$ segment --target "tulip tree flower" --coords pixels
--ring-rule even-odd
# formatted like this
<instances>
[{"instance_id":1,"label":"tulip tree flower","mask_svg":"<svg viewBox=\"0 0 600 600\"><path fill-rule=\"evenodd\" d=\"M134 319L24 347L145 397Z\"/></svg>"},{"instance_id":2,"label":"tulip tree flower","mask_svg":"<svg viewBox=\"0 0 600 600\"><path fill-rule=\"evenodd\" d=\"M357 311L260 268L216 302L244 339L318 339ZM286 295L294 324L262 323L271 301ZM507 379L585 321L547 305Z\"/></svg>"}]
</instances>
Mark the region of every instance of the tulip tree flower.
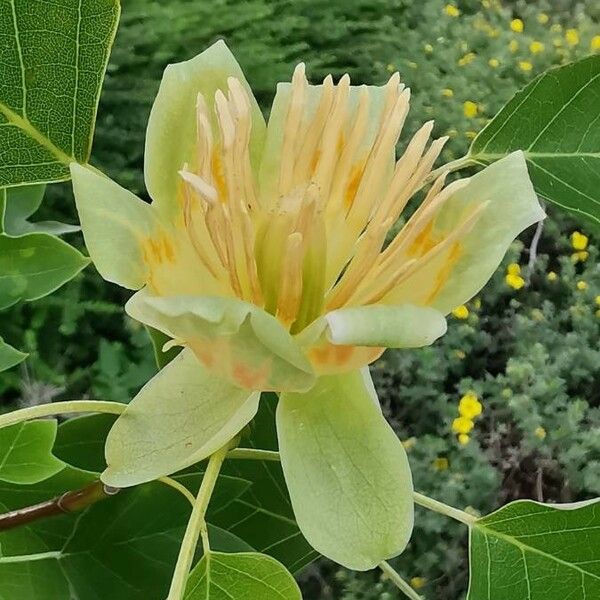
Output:
<instances>
[{"instance_id":1,"label":"tulip tree flower","mask_svg":"<svg viewBox=\"0 0 600 600\"><path fill-rule=\"evenodd\" d=\"M425 123L396 162L394 151L409 109L410 94L395 73L385 86L352 86L347 75L335 84L329 75L321 85L309 85L302 64L296 68L291 83L279 84L267 126L240 67L224 43L220 41L194 59L167 67L149 121L145 154L146 186L154 202L147 204L89 166L72 165L74 191L87 247L103 278L137 291L125 306L129 316L166 334L185 350L146 385L115 424L107 439L105 483L122 488L170 474L206 458L234 438L255 415L262 390L280 394L276 418L282 466L299 527L316 550L347 567L364 571L404 550L413 526L412 480L405 450L382 415L367 366L389 348L416 348L431 344L446 332L446 315L475 295L493 274L513 239L526 227L545 217L530 183L523 154L517 151L470 178L446 183L447 169L431 171L446 139L429 142L433 124ZM422 202L392 239L389 233L416 192L429 185Z\"/></svg>"}]
</instances>

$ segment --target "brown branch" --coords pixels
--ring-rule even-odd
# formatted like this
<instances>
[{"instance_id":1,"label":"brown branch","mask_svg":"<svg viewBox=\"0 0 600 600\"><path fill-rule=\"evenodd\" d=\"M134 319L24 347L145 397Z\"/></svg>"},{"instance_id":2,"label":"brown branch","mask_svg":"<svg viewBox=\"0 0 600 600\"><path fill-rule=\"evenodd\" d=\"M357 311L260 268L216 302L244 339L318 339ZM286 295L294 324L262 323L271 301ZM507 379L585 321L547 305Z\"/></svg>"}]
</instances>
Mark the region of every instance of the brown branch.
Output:
<instances>
[{"instance_id":1,"label":"brown branch","mask_svg":"<svg viewBox=\"0 0 600 600\"><path fill-rule=\"evenodd\" d=\"M119 488L113 488L105 485L101 482L97 481L81 489L67 492L53 499L31 506L19 509L0 515L0 532L31 523L40 519L66 514L75 513L81 511L95 503L112 496L119 492Z\"/></svg>"}]
</instances>

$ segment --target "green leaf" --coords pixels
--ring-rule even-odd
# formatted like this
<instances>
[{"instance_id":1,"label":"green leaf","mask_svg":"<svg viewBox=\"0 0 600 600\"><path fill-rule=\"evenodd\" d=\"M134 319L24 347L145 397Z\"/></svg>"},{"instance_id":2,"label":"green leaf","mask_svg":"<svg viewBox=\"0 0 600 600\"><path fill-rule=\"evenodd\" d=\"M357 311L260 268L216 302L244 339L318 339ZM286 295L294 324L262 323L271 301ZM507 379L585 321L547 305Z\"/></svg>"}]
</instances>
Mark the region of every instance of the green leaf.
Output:
<instances>
[{"instance_id":1,"label":"green leaf","mask_svg":"<svg viewBox=\"0 0 600 600\"><path fill-rule=\"evenodd\" d=\"M370 570L384 560L400 554L408 544L414 524L414 510L412 477L405 450L372 398L373 387L368 371L355 371L341 375L321 377L310 391L305 393L282 393L277 409L277 428L282 466L299 527L311 545L322 554L342 565L355 570Z\"/></svg>"},{"instance_id":2,"label":"green leaf","mask_svg":"<svg viewBox=\"0 0 600 600\"><path fill-rule=\"evenodd\" d=\"M0 336L0 372L9 369L18 364L27 358L28 354L21 352L4 342Z\"/></svg>"},{"instance_id":3,"label":"green leaf","mask_svg":"<svg viewBox=\"0 0 600 600\"><path fill-rule=\"evenodd\" d=\"M24 422L9 427L0 428L0 480L16 484L34 484L49 478L64 468L64 463L51 453L57 431L57 423L53 420L46 420L42 421Z\"/></svg>"},{"instance_id":4,"label":"green leaf","mask_svg":"<svg viewBox=\"0 0 600 600\"><path fill-rule=\"evenodd\" d=\"M82 513L59 516L0 533L0 598L14 600L66 600L70 598L81 600L162 600L166 597L184 530L191 508L188 500L171 488L159 483L151 483L132 490L125 490L113 497L91 506ZM33 504L85 486L95 480L96 476L67 467L54 477L40 484L29 486L0 485L0 510L9 511Z\"/></svg>"},{"instance_id":5,"label":"green leaf","mask_svg":"<svg viewBox=\"0 0 600 600\"><path fill-rule=\"evenodd\" d=\"M222 473L245 480L251 484L246 491L225 507L213 507L210 517L210 522L238 536L259 552L271 555L287 567L291 572L296 573L316 559L318 555L305 539L297 525L280 463L272 461L242 460L227 459L222 468ZM278 450L275 420L277 397L274 393L262 394L259 410L255 418L248 427L241 446L269 450Z\"/></svg>"},{"instance_id":6,"label":"green leaf","mask_svg":"<svg viewBox=\"0 0 600 600\"><path fill-rule=\"evenodd\" d=\"M14 238L0 233L0 309L10 306L21 300L29 301L38 299L54 291L77 275L90 261L74 248L56 237L41 233L33 233Z\"/></svg>"},{"instance_id":7,"label":"green leaf","mask_svg":"<svg viewBox=\"0 0 600 600\"><path fill-rule=\"evenodd\" d=\"M476 521L471 530L471 580L468 600L567 600L589 600L600 597L600 500L575 504L551 506L529 501L514 502L487 516Z\"/></svg>"},{"instance_id":8,"label":"green leaf","mask_svg":"<svg viewBox=\"0 0 600 600\"><path fill-rule=\"evenodd\" d=\"M35 213L41 204L45 193L46 185L32 185L3 189L5 206L2 219L2 210L0 210L0 231L12 236L18 236L28 233L38 232L60 235L80 230L79 226L71 225L53 221L30 223L28 218Z\"/></svg>"},{"instance_id":9,"label":"green leaf","mask_svg":"<svg viewBox=\"0 0 600 600\"><path fill-rule=\"evenodd\" d=\"M226 554L215 552L210 552L202 558L191 573L184 600L301 600L302 596L296 582L283 565L271 557L257 553Z\"/></svg>"},{"instance_id":10,"label":"green leaf","mask_svg":"<svg viewBox=\"0 0 600 600\"><path fill-rule=\"evenodd\" d=\"M107 439L106 452L108 467L102 476L103 482L116 487L126 487L155 479L178 471L204 459L233 438L253 417L258 409L259 393L250 393L210 374L199 362L191 351L187 349L155 376L132 401L113 427Z\"/></svg>"},{"instance_id":11,"label":"green leaf","mask_svg":"<svg viewBox=\"0 0 600 600\"><path fill-rule=\"evenodd\" d=\"M0 5L0 29L3 35L3 49L0 67L0 151L3 160L0 169L0 187L69 179L69 163L74 161L85 163L89 157L100 90L118 20L120 9L119 0L55 0L51 3L26 0L5 0Z\"/></svg>"},{"instance_id":12,"label":"green leaf","mask_svg":"<svg viewBox=\"0 0 600 600\"><path fill-rule=\"evenodd\" d=\"M71 466L88 471L100 473L106 468L106 461L104 455L105 441L109 431L116 420L116 415L106 414L94 414L69 419L59 425L53 452L59 458Z\"/></svg>"},{"instance_id":13,"label":"green leaf","mask_svg":"<svg viewBox=\"0 0 600 600\"><path fill-rule=\"evenodd\" d=\"M532 181L538 194L552 202L574 213L582 215L598 224L600 219L600 56L592 56L571 64L549 70L535 79L515 96L482 131L473 142L468 155L478 163L488 164L518 149L524 150Z\"/></svg>"}]
</instances>

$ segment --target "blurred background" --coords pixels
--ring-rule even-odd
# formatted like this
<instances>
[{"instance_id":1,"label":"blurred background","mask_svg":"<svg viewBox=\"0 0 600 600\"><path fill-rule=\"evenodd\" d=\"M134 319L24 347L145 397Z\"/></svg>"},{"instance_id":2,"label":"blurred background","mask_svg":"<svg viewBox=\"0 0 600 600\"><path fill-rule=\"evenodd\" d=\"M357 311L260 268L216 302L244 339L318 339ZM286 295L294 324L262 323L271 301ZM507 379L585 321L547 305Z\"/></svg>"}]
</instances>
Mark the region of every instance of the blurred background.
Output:
<instances>
[{"instance_id":1,"label":"blurred background","mask_svg":"<svg viewBox=\"0 0 600 600\"><path fill-rule=\"evenodd\" d=\"M484 292L449 317L449 333L431 348L414 351L388 351L372 369L385 411L408 451L418 489L449 504L483 513L518 498L568 502L600 495L600 282L598 239L584 222L574 222L550 206L544 227L523 233ZM600 2L560 0L523 1L475 0L456 1L426 0L124 0L122 20L102 96L92 161L124 186L145 197L142 173L145 124L165 64L191 58L219 37L225 38L240 62L266 114L278 81L289 79L295 64L303 59L312 82L348 72L354 83L382 83L397 69L413 94L404 140L426 120L436 119L434 134L451 136L443 159L462 157L475 135L519 87L544 70L600 50ZM121 307L129 294L101 280L92 266L58 292L35 303L19 305L1 314L0 336L32 355L21 367L0 375L1 410L59 399L82 398L127 401L155 371L153 355L144 330L125 316ZM440 517L419 509L413 542L395 565L427 599L453 600L464 598L469 571L465 531ZM401 596L376 573L355 574L324 562L311 566L301 577L306 600L392 600ZM50 187L39 217L77 222L68 184ZM82 244L76 233L69 241Z\"/></svg>"}]
</instances>

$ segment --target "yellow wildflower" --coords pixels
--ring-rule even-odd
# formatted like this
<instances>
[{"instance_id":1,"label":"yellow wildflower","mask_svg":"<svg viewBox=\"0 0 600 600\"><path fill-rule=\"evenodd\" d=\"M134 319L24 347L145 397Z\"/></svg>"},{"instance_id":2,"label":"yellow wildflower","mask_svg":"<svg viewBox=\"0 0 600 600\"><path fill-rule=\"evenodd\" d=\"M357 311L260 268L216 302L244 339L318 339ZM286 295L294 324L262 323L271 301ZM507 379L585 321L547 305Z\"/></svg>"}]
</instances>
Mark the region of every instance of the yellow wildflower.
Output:
<instances>
[{"instance_id":1,"label":"yellow wildflower","mask_svg":"<svg viewBox=\"0 0 600 600\"><path fill-rule=\"evenodd\" d=\"M537 54L541 53L545 49L545 45L541 42L535 40L530 43L529 48L532 54Z\"/></svg>"},{"instance_id":2,"label":"yellow wildflower","mask_svg":"<svg viewBox=\"0 0 600 600\"><path fill-rule=\"evenodd\" d=\"M575 264L579 263L580 262L584 262L588 259L589 255L589 252L585 251L579 251L572 254L571 255L571 261Z\"/></svg>"},{"instance_id":3,"label":"yellow wildflower","mask_svg":"<svg viewBox=\"0 0 600 600\"><path fill-rule=\"evenodd\" d=\"M411 587L416 590L422 589L426 584L427 583L427 579L422 577L415 577L411 578L410 583Z\"/></svg>"},{"instance_id":4,"label":"yellow wildflower","mask_svg":"<svg viewBox=\"0 0 600 600\"><path fill-rule=\"evenodd\" d=\"M475 117L478 113L478 104L470 100L468 100L463 103L463 112L466 117L471 118Z\"/></svg>"},{"instance_id":5,"label":"yellow wildflower","mask_svg":"<svg viewBox=\"0 0 600 600\"><path fill-rule=\"evenodd\" d=\"M537 15L537 21L541 24L546 24L549 20L549 16L545 13L541 13Z\"/></svg>"},{"instance_id":6,"label":"yellow wildflower","mask_svg":"<svg viewBox=\"0 0 600 600\"><path fill-rule=\"evenodd\" d=\"M574 46L578 44L580 40L579 36L579 32L575 29L568 29L565 33L565 38L568 44L572 46Z\"/></svg>"},{"instance_id":7,"label":"yellow wildflower","mask_svg":"<svg viewBox=\"0 0 600 600\"><path fill-rule=\"evenodd\" d=\"M574 231L571 235L571 244L574 250L580 251L586 249L588 245L589 239L586 235L583 234L578 231Z\"/></svg>"},{"instance_id":8,"label":"yellow wildflower","mask_svg":"<svg viewBox=\"0 0 600 600\"><path fill-rule=\"evenodd\" d=\"M515 40L511 40L509 44L509 48L512 53L515 53L519 48L519 43Z\"/></svg>"},{"instance_id":9,"label":"yellow wildflower","mask_svg":"<svg viewBox=\"0 0 600 600\"><path fill-rule=\"evenodd\" d=\"M550 271L549 273L548 271L547 277L548 281L555 281L558 279L558 275L554 271Z\"/></svg>"},{"instance_id":10,"label":"yellow wildflower","mask_svg":"<svg viewBox=\"0 0 600 600\"><path fill-rule=\"evenodd\" d=\"M519 33L523 32L524 26L524 24L522 20L518 18L516 18L511 21L510 25L510 29L514 32Z\"/></svg>"},{"instance_id":11,"label":"yellow wildflower","mask_svg":"<svg viewBox=\"0 0 600 600\"><path fill-rule=\"evenodd\" d=\"M444 88L441 93L445 97L451 98L454 94L453 90L450 88Z\"/></svg>"},{"instance_id":12,"label":"yellow wildflower","mask_svg":"<svg viewBox=\"0 0 600 600\"><path fill-rule=\"evenodd\" d=\"M460 11L455 5L451 4L447 4L444 9L445 12L448 16L453 17L457 17L460 15Z\"/></svg>"},{"instance_id":13,"label":"yellow wildflower","mask_svg":"<svg viewBox=\"0 0 600 600\"><path fill-rule=\"evenodd\" d=\"M540 426L535 429L534 434L538 439L543 440L546 438L547 433L546 430L542 427Z\"/></svg>"},{"instance_id":14,"label":"yellow wildflower","mask_svg":"<svg viewBox=\"0 0 600 600\"><path fill-rule=\"evenodd\" d=\"M464 66L470 64L476 57L476 56L473 52L469 52L459 59L458 64L460 66Z\"/></svg>"},{"instance_id":15,"label":"yellow wildflower","mask_svg":"<svg viewBox=\"0 0 600 600\"><path fill-rule=\"evenodd\" d=\"M444 471L448 469L449 467L449 462L447 458L445 457L437 457L433 462L433 466L436 471Z\"/></svg>"},{"instance_id":16,"label":"yellow wildflower","mask_svg":"<svg viewBox=\"0 0 600 600\"><path fill-rule=\"evenodd\" d=\"M592 39L590 43L590 49L593 51L600 50L600 35L595 35Z\"/></svg>"},{"instance_id":17,"label":"yellow wildflower","mask_svg":"<svg viewBox=\"0 0 600 600\"><path fill-rule=\"evenodd\" d=\"M600 306L600 295L598 296L596 296L595 301L596 305Z\"/></svg>"},{"instance_id":18,"label":"yellow wildflower","mask_svg":"<svg viewBox=\"0 0 600 600\"><path fill-rule=\"evenodd\" d=\"M500 61L499 60L495 58L492 58L488 60L488 65L493 68L496 68L500 65Z\"/></svg>"},{"instance_id":19,"label":"yellow wildflower","mask_svg":"<svg viewBox=\"0 0 600 600\"><path fill-rule=\"evenodd\" d=\"M473 304L474 308L478 310L481 308L482 304L481 299L478 297L473 300Z\"/></svg>"},{"instance_id":20,"label":"yellow wildflower","mask_svg":"<svg viewBox=\"0 0 600 600\"><path fill-rule=\"evenodd\" d=\"M474 426L474 422L470 419L462 416L454 419L452 423L452 429L455 433L460 434L466 434L470 433Z\"/></svg>"},{"instance_id":21,"label":"yellow wildflower","mask_svg":"<svg viewBox=\"0 0 600 600\"><path fill-rule=\"evenodd\" d=\"M562 26L560 23L556 23L551 26L551 30L553 33L557 33L562 31Z\"/></svg>"},{"instance_id":22,"label":"yellow wildflower","mask_svg":"<svg viewBox=\"0 0 600 600\"><path fill-rule=\"evenodd\" d=\"M453 310L452 313L455 318L463 320L468 318L469 314L469 309L464 305L460 305Z\"/></svg>"},{"instance_id":23,"label":"yellow wildflower","mask_svg":"<svg viewBox=\"0 0 600 600\"><path fill-rule=\"evenodd\" d=\"M391 73L395 72L396 70L396 66L391 63L389 63L386 68L387 71Z\"/></svg>"},{"instance_id":24,"label":"yellow wildflower","mask_svg":"<svg viewBox=\"0 0 600 600\"><path fill-rule=\"evenodd\" d=\"M470 130L465 132L465 136L467 139L471 139L471 140L478 136L476 131L474 131Z\"/></svg>"},{"instance_id":25,"label":"yellow wildflower","mask_svg":"<svg viewBox=\"0 0 600 600\"><path fill-rule=\"evenodd\" d=\"M521 70L525 72L530 72L533 68L533 66L531 62L527 61L519 61L518 65Z\"/></svg>"},{"instance_id":26,"label":"yellow wildflower","mask_svg":"<svg viewBox=\"0 0 600 600\"><path fill-rule=\"evenodd\" d=\"M463 360L466 358L466 353L463 351L458 349L454 351L454 354L458 359Z\"/></svg>"},{"instance_id":27,"label":"yellow wildflower","mask_svg":"<svg viewBox=\"0 0 600 600\"><path fill-rule=\"evenodd\" d=\"M424 47L425 52L429 54L433 53L433 47L432 45L428 43L429 44L425 44Z\"/></svg>"},{"instance_id":28,"label":"yellow wildflower","mask_svg":"<svg viewBox=\"0 0 600 600\"><path fill-rule=\"evenodd\" d=\"M464 446L468 444L470 440L470 436L467 434L459 434L457 439L460 444Z\"/></svg>"},{"instance_id":29,"label":"yellow wildflower","mask_svg":"<svg viewBox=\"0 0 600 600\"><path fill-rule=\"evenodd\" d=\"M416 62L412 61L408 61L408 66L413 69L417 69L418 68L418 64Z\"/></svg>"},{"instance_id":30,"label":"yellow wildflower","mask_svg":"<svg viewBox=\"0 0 600 600\"><path fill-rule=\"evenodd\" d=\"M417 439L415 437L411 437L407 439L402 441L402 445L406 451L410 451L416 444L417 443Z\"/></svg>"},{"instance_id":31,"label":"yellow wildflower","mask_svg":"<svg viewBox=\"0 0 600 600\"><path fill-rule=\"evenodd\" d=\"M521 268L519 264L517 263L512 263L507 266L507 273L513 275L520 275L521 273Z\"/></svg>"},{"instance_id":32,"label":"yellow wildflower","mask_svg":"<svg viewBox=\"0 0 600 600\"><path fill-rule=\"evenodd\" d=\"M505 278L506 283L511 287L516 290L523 288L525 284L525 280L519 275L515 275L508 273Z\"/></svg>"},{"instance_id":33,"label":"yellow wildflower","mask_svg":"<svg viewBox=\"0 0 600 600\"><path fill-rule=\"evenodd\" d=\"M460 400L458 410L461 416L471 420L475 417L479 416L482 412L483 408L476 395L472 393L466 393Z\"/></svg>"},{"instance_id":34,"label":"yellow wildflower","mask_svg":"<svg viewBox=\"0 0 600 600\"><path fill-rule=\"evenodd\" d=\"M576 285L577 289L581 291L584 291L588 289L588 283L582 280L579 280Z\"/></svg>"}]
</instances>

